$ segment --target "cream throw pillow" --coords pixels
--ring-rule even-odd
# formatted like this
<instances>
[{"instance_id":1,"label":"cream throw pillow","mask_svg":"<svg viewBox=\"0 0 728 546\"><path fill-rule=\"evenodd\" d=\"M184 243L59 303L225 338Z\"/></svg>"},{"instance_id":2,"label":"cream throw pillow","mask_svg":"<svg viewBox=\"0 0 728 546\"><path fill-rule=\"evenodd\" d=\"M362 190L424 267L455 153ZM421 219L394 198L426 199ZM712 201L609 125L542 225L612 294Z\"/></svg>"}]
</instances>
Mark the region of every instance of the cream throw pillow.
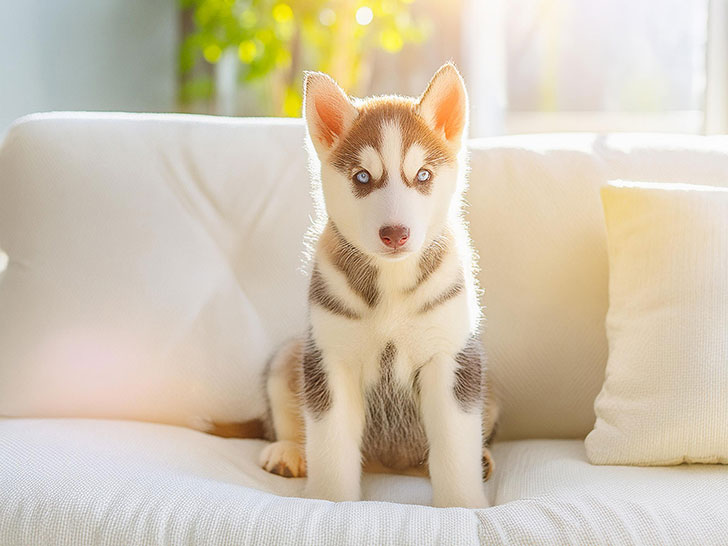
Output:
<instances>
[{"instance_id":1,"label":"cream throw pillow","mask_svg":"<svg viewBox=\"0 0 728 546\"><path fill-rule=\"evenodd\" d=\"M610 353L603 387L595 402L596 425L586 439L586 449L590 462L597 464L670 465L684 463L728 463L728 188L683 185L615 182L602 190L608 238L610 304L606 322Z\"/></svg>"}]
</instances>

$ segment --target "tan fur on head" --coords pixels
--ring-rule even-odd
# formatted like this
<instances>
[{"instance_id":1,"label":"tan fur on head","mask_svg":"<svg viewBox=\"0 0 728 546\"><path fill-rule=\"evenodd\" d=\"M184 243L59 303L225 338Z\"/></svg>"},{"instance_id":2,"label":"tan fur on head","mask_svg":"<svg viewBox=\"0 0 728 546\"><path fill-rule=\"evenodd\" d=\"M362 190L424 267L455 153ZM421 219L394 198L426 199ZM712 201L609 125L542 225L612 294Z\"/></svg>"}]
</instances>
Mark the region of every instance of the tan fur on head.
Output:
<instances>
[{"instance_id":1,"label":"tan fur on head","mask_svg":"<svg viewBox=\"0 0 728 546\"><path fill-rule=\"evenodd\" d=\"M456 67L451 63L446 63L434 75L422 95L417 99L396 96L378 97L357 101L350 98L329 75L319 72L305 72L304 77L304 98L303 116L307 123L311 139L319 153L330 151L340 142L360 114L374 114L374 118L386 117L386 113L375 114L378 110L394 107L400 109L404 112L410 111L423 119L434 133L443 136L446 141L458 146L464 134L468 119L468 103L465 85Z\"/></svg>"},{"instance_id":2,"label":"tan fur on head","mask_svg":"<svg viewBox=\"0 0 728 546\"><path fill-rule=\"evenodd\" d=\"M430 243L447 221L451 201L464 187L460 157L468 113L467 95L464 84L454 65L447 63L436 73L421 96L417 98L390 96L352 99L327 75L315 72L306 73L304 85L304 112L309 138L318 160L312 169L317 196L320 188L326 217L334 222L343 236L364 253L375 258L398 259L419 251ZM388 225L403 225L409 229L409 240L397 253L381 245L379 229ZM356 176L363 171L369 178L369 183L358 183ZM419 178L421 170L430 173L430 178L424 181ZM357 206L355 199L366 201Z\"/></svg>"}]
</instances>

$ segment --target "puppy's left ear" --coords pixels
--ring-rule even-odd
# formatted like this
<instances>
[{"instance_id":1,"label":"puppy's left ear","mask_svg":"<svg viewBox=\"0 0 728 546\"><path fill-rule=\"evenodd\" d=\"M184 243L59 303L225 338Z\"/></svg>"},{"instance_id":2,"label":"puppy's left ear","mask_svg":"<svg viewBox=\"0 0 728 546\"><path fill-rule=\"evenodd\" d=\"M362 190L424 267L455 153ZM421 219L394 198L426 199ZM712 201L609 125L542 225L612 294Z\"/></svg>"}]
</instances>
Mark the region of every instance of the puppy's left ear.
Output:
<instances>
[{"instance_id":1,"label":"puppy's left ear","mask_svg":"<svg viewBox=\"0 0 728 546\"><path fill-rule=\"evenodd\" d=\"M436 73L430 81L427 88L420 98L418 105L420 115L425 119L433 130L443 136L445 140L452 144L458 144L463 136L468 116L468 99L464 83L458 71L452 63L446 63Z\"/></svg>"},{"instance_id":2,"label":"puppy's left ear","mask_svg":"<svg viewBox=\"0 0 728 546\"><path fill-rule=\"evenodd\" d=\"M358 113L357 109L349 98L333 79L324 73L316 72L306 72L304 79L304 99L303 116L306 122L310 136L315 148L319 155L329 152L341 139L351 126Z\"/></svg>"}]
</instances>

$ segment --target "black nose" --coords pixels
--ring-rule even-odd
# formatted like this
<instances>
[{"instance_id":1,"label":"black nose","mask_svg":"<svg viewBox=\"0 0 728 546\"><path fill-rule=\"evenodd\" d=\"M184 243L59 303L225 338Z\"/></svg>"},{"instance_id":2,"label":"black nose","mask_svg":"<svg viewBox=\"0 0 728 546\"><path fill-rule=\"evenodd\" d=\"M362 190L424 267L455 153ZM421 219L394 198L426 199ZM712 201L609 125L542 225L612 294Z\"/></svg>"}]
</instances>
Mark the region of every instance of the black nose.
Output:
<instances>
[{"instance_id":1,"label":"black nose","mask_svg":"<svg viewBox=\"0 0 728 546\"><path fill-rule=\"evenodd\" d=\"M379 231L380 238L385 245L393 249L396 249L402 246L407 242L410 233L409 228L401 225L391 225L387 226L383 226Z\"/></svg>"}]
</instances>

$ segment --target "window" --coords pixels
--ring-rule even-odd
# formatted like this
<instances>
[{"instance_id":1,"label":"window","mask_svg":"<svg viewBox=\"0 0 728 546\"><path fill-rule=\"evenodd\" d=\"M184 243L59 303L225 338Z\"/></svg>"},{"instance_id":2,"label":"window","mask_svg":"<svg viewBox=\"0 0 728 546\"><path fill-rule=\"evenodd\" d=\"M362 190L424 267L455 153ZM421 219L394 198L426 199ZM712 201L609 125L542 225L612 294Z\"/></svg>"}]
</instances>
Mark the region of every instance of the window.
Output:
<instances>
[{"instance_id":1,"label":"window","mask_svg":"<svg viewBox=\"0 0 728 546\"><path fill-rule=\"evenodd\" d=\"M721 120L726 117L719 111L725 107L727 88L725 84L727 0L485 0L477 9L476 20L500 18L504 43L500 52L491 45L486 54L487 69L472 64L485 47L474 32L476 48L469 63L470 71L484 70L491 73L487 80L496 81L493 66L502 65L503 94L500 128L475 119L476 134L572 131L658 131L698 133L726 128L708 115L717 112ZM475 95L474 116L489 109ZM486 22L492 34L496 23Z\"/></svg>"}]
</instances>

